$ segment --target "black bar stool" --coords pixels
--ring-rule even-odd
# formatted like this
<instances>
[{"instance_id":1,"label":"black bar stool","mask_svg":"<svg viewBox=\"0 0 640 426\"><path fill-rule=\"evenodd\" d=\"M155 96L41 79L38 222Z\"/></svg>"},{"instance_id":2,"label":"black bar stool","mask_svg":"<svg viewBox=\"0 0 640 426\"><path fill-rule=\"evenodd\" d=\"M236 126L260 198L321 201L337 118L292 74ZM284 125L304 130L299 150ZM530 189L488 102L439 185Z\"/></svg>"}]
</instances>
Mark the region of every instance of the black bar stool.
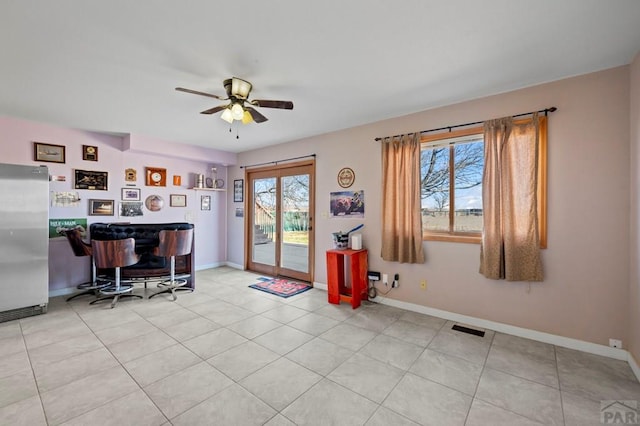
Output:
<instances>
[{"instance_id":1,"label":"black bar stool","mask_svg":"<svg viewBox=\"0 0 640 426\"><path fill-rule=\"evenodd\" d=\"M71 296L66 299L67 302L77 297L85 295L89 295L98 296L98 290L108 285L108 283L103 280L101 282L97 275L95 263L92 258L93 252L91 245L82 240L81 232L78 228L64 230L62 231L69 243L75 256L80 257L90 256L92 265L92 276L91 281L83 283L77 285L77 288L82 291Z\"/></svg>"}]
</instances>

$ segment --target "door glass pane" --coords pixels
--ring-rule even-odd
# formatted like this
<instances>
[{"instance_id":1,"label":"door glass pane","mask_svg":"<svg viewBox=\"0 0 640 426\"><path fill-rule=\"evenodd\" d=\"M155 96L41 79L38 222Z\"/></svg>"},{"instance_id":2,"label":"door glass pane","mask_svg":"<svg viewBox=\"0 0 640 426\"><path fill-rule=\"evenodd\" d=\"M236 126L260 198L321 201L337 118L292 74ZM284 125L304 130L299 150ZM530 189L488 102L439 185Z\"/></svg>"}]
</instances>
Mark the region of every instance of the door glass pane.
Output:
<instances>
[{"instance_id":1,"label":"door glass pane","mask_svg":"<svg viewBox=\"0 0 640 426\"><path fill-rule=\"evenodd\" d=\"M276 177L268 177L270 178L253 179L253 232L252 261L258 263L275 266L276 262L275 247L276 203Z\"/></svg>"},{"instance_id":2,"label":"door glass pane","mask_svg":"<svg viewBox=\"0 0 640 426\"><path fill-rule=\"evenodd\" d=\"M291 176L285 176L281 178L282 197L281 201L282 211L281 230L282 239L281 248L281 267L306 273L309 269L309 200L309 189L310 175L304 174Z\"/></svg>"}]
</instances>

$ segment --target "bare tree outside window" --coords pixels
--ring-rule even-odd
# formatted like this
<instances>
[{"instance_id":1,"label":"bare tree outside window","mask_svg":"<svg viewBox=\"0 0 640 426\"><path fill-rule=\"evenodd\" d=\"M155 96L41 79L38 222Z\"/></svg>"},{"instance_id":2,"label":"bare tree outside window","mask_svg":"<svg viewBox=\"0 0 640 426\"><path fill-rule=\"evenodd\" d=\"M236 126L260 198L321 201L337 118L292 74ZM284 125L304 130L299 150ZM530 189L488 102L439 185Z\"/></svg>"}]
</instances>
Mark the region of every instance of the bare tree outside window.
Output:
<instances>
[{"instance_id":1,"label":"bare tree outside window","mask_svg":"<svg viewBox=\"0 0 640 426\"><path fill-rule=\"evenodd\" d=\"M482 197L481 186L484 162L483 143L482 135L475 135L462 141L458 140L449 144L444 138L435 146L425 145L421 152L421 187L423 230L427 232L451 233L480 233L482 229Z\"/></svg>"}]
</instances>

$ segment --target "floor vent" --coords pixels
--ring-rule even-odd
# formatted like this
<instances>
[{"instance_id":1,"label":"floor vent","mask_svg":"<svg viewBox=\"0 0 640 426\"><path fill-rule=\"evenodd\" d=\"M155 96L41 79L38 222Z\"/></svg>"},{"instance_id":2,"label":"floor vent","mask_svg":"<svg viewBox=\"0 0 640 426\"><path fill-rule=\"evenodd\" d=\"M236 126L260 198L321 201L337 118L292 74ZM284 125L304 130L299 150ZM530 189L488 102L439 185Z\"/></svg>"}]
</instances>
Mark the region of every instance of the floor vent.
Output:
<instances>
[{"instance_id":1,"label":"floor vent","mask_svg":"<svg viewBox=\"0 0 640 426\"><path fill-rule=\"evenodd\" d=\"M485 331L471 328L464 326L456 324L451 328L454 330L470 334L481 337L485 337Z\"/></svg>"},{"instance_id":2,"label":"floor vent","mask_svg":"<svg viewBox=\"0 0 640 426\"><path fill-rule=\"evenodd\" d=\"M47 312L47 305L45 304L43 305L39 305L21 308L16 309L2 312L0 312L0 323L17 319L43 314Z\"/></svg>"}]
</instances>

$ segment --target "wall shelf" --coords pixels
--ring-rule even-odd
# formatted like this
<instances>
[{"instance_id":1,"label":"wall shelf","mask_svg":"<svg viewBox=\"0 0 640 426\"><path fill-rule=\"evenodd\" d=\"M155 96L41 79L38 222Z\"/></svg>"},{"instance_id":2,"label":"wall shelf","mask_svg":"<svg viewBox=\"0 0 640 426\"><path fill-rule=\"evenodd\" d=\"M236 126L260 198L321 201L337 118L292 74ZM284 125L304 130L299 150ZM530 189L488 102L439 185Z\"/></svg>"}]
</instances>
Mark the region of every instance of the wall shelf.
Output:
<instances>
[{"instance_id":1,"label":"wall shelf","mask_svg":"<svg viewBox=\"0 0 640 426\"><path fill-rule=\"evenodd\" d=\"M213 188L201 187L203 188L197 187L193 187L191 188L187 188L190 189L198 191L213 191L222 192L226 192L226 189L222 188Z\"/></svg>"}]
</instances>

